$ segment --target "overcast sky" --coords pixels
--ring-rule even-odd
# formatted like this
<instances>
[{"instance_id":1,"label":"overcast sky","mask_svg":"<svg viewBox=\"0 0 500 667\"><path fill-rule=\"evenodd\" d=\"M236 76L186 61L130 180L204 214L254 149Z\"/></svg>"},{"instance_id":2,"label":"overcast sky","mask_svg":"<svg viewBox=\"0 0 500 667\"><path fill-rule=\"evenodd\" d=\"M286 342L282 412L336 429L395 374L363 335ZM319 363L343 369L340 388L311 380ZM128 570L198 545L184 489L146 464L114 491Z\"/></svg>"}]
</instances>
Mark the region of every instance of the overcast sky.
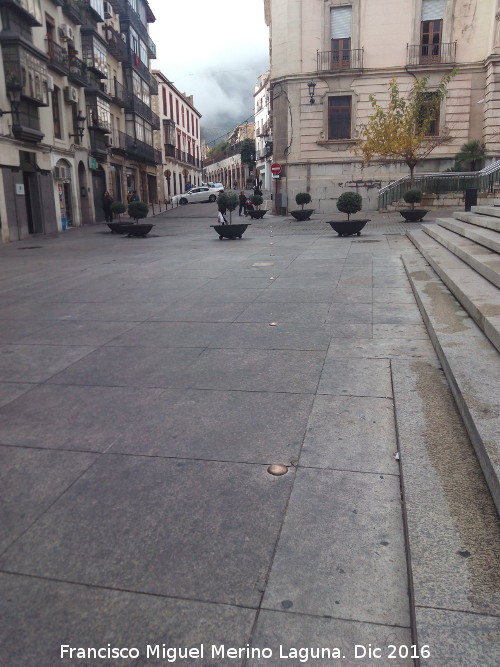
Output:
<instances>
[{"instance_id":1,"label":"overcast sky","mask_svg":"<svg viewBox=\"0 0 500 667\"><path fill-rule=\"evenodd\" d=\"M148 0L157 21L149 25L151 36L157 47L157 59L152 62L152 68L161 70L174 84L180 92L194 95L194 105L203 116L201 123L209 138L218 138L218 133L250 118L253 113L253 93L257 78L268 70L268 28L264 21L264 0L193 0L186 2L179 0Z\"/></svg>"}]
</instances>

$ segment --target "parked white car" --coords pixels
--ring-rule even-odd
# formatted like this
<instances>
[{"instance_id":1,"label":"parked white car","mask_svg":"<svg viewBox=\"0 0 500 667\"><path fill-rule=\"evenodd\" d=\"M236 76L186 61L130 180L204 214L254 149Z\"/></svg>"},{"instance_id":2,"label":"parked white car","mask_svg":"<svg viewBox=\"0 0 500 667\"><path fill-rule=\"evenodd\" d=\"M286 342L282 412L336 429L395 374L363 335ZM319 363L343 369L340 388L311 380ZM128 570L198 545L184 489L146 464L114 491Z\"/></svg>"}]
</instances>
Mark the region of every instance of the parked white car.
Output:
<instances>
[{"instance_id":1,"label":"parked white car","mask_svg":"<svg viewBox=\"0 0 500 667\"><path fill-rule=\"evenodd\" d=\"M223 192L223 188L214 188L206 186L192 187L190 190L184 193L176 195L172 197L172 203L183 205L190 203L201 202L215 202L220 192Z\"/></svg>"}]
</instances>

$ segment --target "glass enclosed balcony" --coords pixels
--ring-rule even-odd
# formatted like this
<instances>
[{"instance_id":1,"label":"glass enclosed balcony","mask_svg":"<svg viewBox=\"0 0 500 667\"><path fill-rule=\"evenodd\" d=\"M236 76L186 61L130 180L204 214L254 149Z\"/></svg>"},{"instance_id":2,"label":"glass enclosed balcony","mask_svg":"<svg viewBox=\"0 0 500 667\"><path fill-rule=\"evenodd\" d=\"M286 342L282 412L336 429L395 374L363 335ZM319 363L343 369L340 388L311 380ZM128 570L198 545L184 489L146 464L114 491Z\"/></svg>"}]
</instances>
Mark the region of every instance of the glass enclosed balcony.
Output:
<instances>
[{"instance_id":1,"label":"glass enclosed balcony","mask_svg":"<svg viewBox=\"0 0 500 667\"><path fill-rule=\"evenodd\" d=\"M41 0L0 0L0 7L7 7L14 11L31 26L43 26L43 18L41 6Z\"/></svg>"},{"instance_id":2,"label":"glass enclosed balcony","mask_svg":"<svg viewBox=\"0 0 500 667\"><path fill-rule=\"evenodd\" d=\"M21 84L21 96L37 106L48 106L47 67L48 56L34 47L30 47L26 42L20 42L20 38L17 36L8 40L2 39L2 49L4 72L6 85Z\"/></svg>"}]
</instances>

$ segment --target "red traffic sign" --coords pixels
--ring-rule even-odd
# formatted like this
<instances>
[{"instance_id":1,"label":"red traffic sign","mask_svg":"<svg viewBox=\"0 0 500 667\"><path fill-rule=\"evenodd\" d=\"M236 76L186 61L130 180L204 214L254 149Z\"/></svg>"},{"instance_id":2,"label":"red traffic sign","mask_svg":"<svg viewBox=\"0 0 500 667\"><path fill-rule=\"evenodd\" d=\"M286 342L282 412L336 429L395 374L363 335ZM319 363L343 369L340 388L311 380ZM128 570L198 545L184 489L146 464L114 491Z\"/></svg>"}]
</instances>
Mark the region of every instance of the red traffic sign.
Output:
<instances>
[{"instance_id":1,"label":"red traffic sign","mask_svg":"<svg viewBox=\"0 0 500 667\"><path fill-rule=\"evenodd\" d=\"M282 169L281 165L278 163L273 163L270 168L273 175L278 175L281 173Z\"/></svg>"}]
</instances>

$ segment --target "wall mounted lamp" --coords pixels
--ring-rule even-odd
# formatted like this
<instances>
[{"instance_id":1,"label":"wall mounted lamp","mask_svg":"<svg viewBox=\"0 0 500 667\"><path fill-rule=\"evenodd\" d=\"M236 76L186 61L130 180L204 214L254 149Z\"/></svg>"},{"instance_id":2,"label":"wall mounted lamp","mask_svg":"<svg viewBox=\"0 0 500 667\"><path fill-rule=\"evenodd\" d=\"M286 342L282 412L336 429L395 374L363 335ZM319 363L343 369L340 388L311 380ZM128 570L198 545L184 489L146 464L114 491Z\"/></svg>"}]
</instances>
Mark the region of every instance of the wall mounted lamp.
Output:
<instances>
[{"instance_id":1,"label":"wall mounted lamp","mask_svg":"<svg viewBox=\"0 0 500 667\"><path fill-rule=\"evenodd\" d=\"M79 137L80 140L82 140L84 133L84 127L86 116L79 110L75 120L76 120L77 125L76 129L76 133L70 134L69 133L69 137Z\"/></svg>"},{"instance_id":2,"label":"wall mounted lamp","mask_svg":"<svg viewBox=\"0 0 500 667\"><path fill-rule=\"evenodd\" d=\"M310 101L309 99L310 104L314 104L315 102L314 93L316 85L316 81L312 80L307 84L309 91Z\"/></svg>"},{"instance_id":3,"label":"wall mounted lamp","mask_svg":"<svg viewBox=\"0 0 500 667\"><path fill-rule=\"evenodd\" d=\"M17 116L19 108L21 101L21 96L22 88L21 84L16 81L7 85L7 96L9 100L11 107L11 111L4 111L0 109L0 117L7 114L12 114L13 116Z\"/></svg>"}]
</instances>

